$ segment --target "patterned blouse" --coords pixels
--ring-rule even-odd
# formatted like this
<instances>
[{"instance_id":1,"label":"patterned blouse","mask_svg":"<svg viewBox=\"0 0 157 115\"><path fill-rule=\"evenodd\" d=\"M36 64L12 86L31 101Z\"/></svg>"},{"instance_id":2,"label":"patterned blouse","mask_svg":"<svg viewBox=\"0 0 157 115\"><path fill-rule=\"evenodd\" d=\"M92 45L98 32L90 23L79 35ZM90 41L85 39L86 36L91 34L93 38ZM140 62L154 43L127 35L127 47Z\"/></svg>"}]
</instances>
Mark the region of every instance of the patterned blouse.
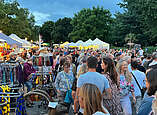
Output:
<instances>
[{"instance_id":1,"label":"patterned blouse","mask_svg":"<svg viewBox=\"0 0 157 115\"><path fill-rule=\"evenodd\" d=\"M134 91L134 85L131 83L127 82L127 81L124 75L120 75L120 96L122 97L128 95L129 93Z\"/></svg>"},{"instance_id":2,"label":"patterned blouse","mask_svg":"<svg viewBox=\"0 0 157 115\"><path fill-rule=\"evenodd\" d=\"M111 90L112 95L112 99L107 99L104 97L103 96L104 100L103 98L103 104L107 109L109 111L110 115L117 115L122 113L122 108L120 102L120 94L119 96L120 91L117 87L117 85L111 80L109 75L107 74L105 74L104 77L106 77L108 79Z\"/></svg>"},{"instance_id":3,"label":"patterned blouse","mask_svg":"<svg viewBox=\"0 0 157 115\"><path fill-rule=\"evenodd\" d=\"M68 85L69 83L69 87L72 88L72 86L74 79L73 73L71 71L69 74L64 72L64 71L60 72L59 72L57 76L55 81L55 85L56 89L60 91L65 92L68 90ZM68 84L67 82L68 79Z\"/></svg>"}]
</instances>

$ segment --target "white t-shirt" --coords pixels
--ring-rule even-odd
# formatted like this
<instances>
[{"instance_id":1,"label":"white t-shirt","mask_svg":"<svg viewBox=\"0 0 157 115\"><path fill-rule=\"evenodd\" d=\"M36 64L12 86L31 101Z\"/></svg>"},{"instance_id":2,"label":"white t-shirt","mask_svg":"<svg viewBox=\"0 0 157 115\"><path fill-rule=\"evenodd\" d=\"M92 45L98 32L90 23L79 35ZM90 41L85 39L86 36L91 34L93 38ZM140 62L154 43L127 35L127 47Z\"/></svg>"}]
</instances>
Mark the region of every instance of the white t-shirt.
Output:
<instances>
[{"instance_id":1,"label":"white t-shirt","mask_svg":"<svg viewBox=\"0 0 157 115\"><path fill-rule=\"evenodd\" d=\"M106 114L102 112L97 111L99 112L97 112L92 115L111 115L108 113Z\"/></svg>"},{"instance_id":2,"label":"white t-shirt","mask_svg":"<svg viewBox=\"0 0 157 115\"><path fill-rule=\"evenodd\" d=\"M139 55L142 56L143 56L143 52L145 52L141 49L140 51L139 49Z\"/></svg>"},{"instance_id":3,"label":"white t-shirt","mask_svg":"<svg viewBox=\"0 0 157 115\"><path fill-rule=\"evenodd\" d=\"M107 113L106 114L102 112L98 111L92 115L110 115L110 114L107 109L103 107L104 109Z\"/></svg>"}]
</instances>

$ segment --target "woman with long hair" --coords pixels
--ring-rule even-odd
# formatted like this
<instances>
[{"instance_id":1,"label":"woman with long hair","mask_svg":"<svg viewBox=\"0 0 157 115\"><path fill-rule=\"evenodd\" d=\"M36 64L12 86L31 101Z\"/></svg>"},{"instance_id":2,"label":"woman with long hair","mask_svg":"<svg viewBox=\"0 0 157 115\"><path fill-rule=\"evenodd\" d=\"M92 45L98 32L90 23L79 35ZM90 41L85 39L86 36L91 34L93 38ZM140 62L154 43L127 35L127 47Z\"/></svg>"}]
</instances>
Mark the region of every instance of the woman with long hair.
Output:
<instances>
[{"instance_id":1,"label":"woman with long hair","mask_svg":"<svg viewBox=\"0 0 157 115\"><path fill-rule=\"evenodd\" d=\"M134 93L134 87L132 83L131 84L132 79L132 75L131 74L128 70L128 63L126 61L122 60L120 60L117 65L118 72L120 76L120 102L123 109L123 111L125 114L126 115L132 115L132 111L131 104L129 97L130 92L131 92L133 97L133 101L136 102L136 99Z\"/></svg>"},{"instance_id":2,"label":"woman with long hair","mask_svg":"<svg viewBox=\"0 0 157 115\"><path fill-rule=\"evenodd\" d=\"M83 108L84 110L83 115L110 115L107 110L103 107L102 102L102 95L100 91L97 87L96 85L90 84L85 84L80 88L79 95L79 103L82 109Z\"/></svg>"},{"instance_id":3,"label":"woman with long hair","mask_svg":"<svg viewBox=\"0 0 157 115\"><path fill-rule=\"evenodd\" d=\"M120 95L120 91L119 86L120 88L119 76L116 70L115 65L112 59L108 57L104 57L102 60L102 61L101 65L103 70L104 70L104 74L105 76L108 80L110 85L111 91L112 96L110 98L106 98L104 97L103 105L107 108L111 115L117 115L121 113L122 113L122 108L120 102L120 98L119 93Z\"/></svg>"},{"instance_id":4,"label":"woman with long hair","mask_svg":"<svg viewBox=\"0 0 157 115\"><path fill-rule=\"evenodd\" d=\"M148 71L146 75L146 84L147 90L143 100L142 100L141 104L139 108L138 115L157 115L157 69L152 69L148 70Z\"/></svg>"},{"instance_id":5,"label":"woman with long hair","mask_svg":"<svg viewBox=\"0 0 157 115\"><path fill-rule=\"evenodd\" d=\"M77 86L76 88L77 82L77 80L80 76L81 75L87 72L88 70L88 68L86 64L85 64L81 65L81 66L75 80L74 80L72 88L72 96L74 100L74 112L75 114L78 109L78 105L79 105L77 100L75 98L76 94L76 90Z\"/></svg>"}]
</instances>

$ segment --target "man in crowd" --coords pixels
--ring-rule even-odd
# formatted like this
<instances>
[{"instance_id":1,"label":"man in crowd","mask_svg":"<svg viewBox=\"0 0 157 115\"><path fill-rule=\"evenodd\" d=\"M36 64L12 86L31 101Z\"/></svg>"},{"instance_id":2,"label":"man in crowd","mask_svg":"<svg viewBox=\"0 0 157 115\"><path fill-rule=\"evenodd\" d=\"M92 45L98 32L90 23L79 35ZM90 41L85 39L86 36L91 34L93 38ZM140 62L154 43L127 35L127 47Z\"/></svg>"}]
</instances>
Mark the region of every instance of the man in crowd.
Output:
<instances>
[{"instance_id":1,"label":"man in crowd","mask_svg":"<svg viewBox=\"0 0 157 115\"><path fill-rule=\"evenodd\" d=\"M80 77L78 79L77 84L77 88L76 95L75 99L78 100L78 97L79 91L81 87L82 86L86 83L90 83L96 85L100 90L103 95L104 91L105 93L106 94L110 96L111 95L111 91L108 80L107 80L105 76L100 74L101 73L96 72L96 68L98 63L98 61L96 57L91 56L91 58L90 56L87 60L88 72L82 75L80 75ZM83 109L80 109L80 112L83 113Z\"/></svg>"},{"instance_id":2,"label":"man in crowd","mask_svg":"<svg viewBox=\"0 0 157 115\"><path fill-rule=\"evenodd\" d=\"M139 107L141 103L142 97L140 88L143 89L141 88L146 87L145 84L145 77L146 79L145 73L142 72L138 70L138 65L139 65L137 61L132 61L131 64L132 72L131 72L133 76L132 79L134 86L136 101L136 103L133 107L133 112L135 110L137 112ZM139 83L139 87L138 85Z\"/></svg>"},{"instance_id":3,"label":"man in crowd","mask_svg":"<svg viewBox=\"0 0 157 115\"><path fill-rule=\"evenodd\" d=\"M151 68L156 69L157 67L157 53L156 51L153 55L153 59L151 63L149 64L149 68Z\"/></svg>"}]
</instances>

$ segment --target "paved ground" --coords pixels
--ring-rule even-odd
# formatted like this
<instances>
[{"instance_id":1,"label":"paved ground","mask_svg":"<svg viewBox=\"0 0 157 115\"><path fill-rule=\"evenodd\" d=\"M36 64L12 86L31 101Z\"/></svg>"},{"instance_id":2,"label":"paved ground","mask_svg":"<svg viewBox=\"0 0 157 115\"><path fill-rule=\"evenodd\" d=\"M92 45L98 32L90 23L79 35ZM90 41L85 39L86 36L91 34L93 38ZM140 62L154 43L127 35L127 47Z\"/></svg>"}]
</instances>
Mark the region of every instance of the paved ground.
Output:
<instances>
[{"instance_id":1,"label":"paved ground","mask_svg":"<svg viewBox=\"0 0 157 115\"><path fill-rule=\"evenodd\" d=\"M40 106L40 102L34 102L34 103L33 107L27 107L26 110L28 115L47 115L47 114L48 110L47 112L48 108L46 107L44 107Z\"/></svg>"}]
</instances>

